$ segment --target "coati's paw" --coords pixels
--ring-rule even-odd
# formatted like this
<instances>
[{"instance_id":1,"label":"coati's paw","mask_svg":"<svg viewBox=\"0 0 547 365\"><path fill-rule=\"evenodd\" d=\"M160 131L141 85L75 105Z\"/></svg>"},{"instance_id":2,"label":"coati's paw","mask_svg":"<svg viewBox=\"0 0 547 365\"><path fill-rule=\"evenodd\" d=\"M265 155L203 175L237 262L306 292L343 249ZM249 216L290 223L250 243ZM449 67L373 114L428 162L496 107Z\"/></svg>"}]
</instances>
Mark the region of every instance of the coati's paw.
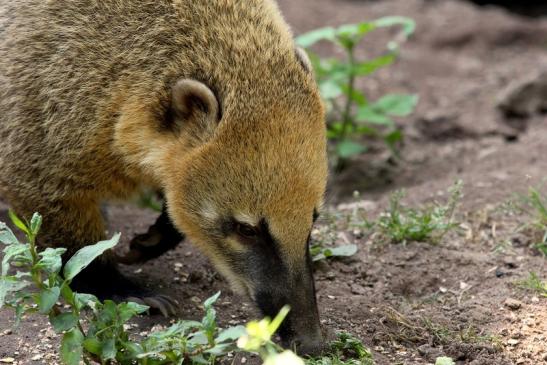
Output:
<instances>
[{"instance_id":1,"label":"coati's paw","mask_svg":"<svg viewBox=\"0 0 547 365\"><path fill-rule=\"evenodd\" d=\"M180 237L174 239L161 233L159 231L150 229L147 233L138 235L133 238L130 243L130 249L128 253L122 256L117 254L117 262L128 265L142 263L158 257L177 246L181 239Z\"/></svg>"},{"instance_id":2,"label":"coati's paw","mask_svg":"<svg viewBox=\"0 0 547 365\"><path fill-rule=\"evenodd\" d=\"M165 211L158 218L156 222L150 227L146 233L137 235L131 240L129 252L123 256L117 255L117 262L128 265L145 262L158 257L168 251L173 249L184 239L184 235L179 232L171 223Z\"/></svg>"},{"instance_id":3,"label":"coati's paw","mask_svg":"<svg viewBox=\"0 0 547 365\"><path fill-rule=\"evenodd\" d=\"M158 312L167 317L176 315L178 305L177 301L165 295L159 294L138 284L121 274L114 265L102 263L93 263L85 269L72 281L71 286L73 290L77 292L93 294L100 300L110 299L116 302L130 301L149 306L151 312Z\"/></svg>"},{"instance_id":4,"label":"coati's paw","mask_svg":"<svg viewBox=\"0 0 547 365\"><path fill-rule=\"evenodd\" d=\"M158 294L153 296L137 297L128 297L123 301L134 302L140 304L149 306L151 310L156 310L166 317L176 316L177 312L176 308L179 303L175 300L165 295Z\"/></svg>"}]
</instances>

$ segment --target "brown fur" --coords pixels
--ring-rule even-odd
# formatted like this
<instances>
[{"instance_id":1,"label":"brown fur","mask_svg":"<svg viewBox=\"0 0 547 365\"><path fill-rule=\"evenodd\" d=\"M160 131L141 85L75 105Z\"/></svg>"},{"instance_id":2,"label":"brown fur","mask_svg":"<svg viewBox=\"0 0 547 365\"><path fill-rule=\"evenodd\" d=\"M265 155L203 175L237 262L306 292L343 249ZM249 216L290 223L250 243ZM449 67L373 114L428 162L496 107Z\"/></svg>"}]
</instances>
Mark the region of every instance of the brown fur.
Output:
<instances>
[{"instance_id":1,"label":"brown fur","mask_svg":"<svg viewBox=\"0 0 547 365\"><path fill-rule=\"evenodd\" d=\"M314 209L321 205L327 174L323 110L313 77L298 58L291 33L272 0L71 0L0 0L0 192L20 215L27 216L37 210L45 216L41 239L46 244L68 246L72 250L104 238L104 224L98 205L105 200L129 198L143 186L151 186L164 191L170 215L176 226L205 251L236 288L252 293L252 283L233 272L226 264L224 251L247 250L243 244L232 237L220 237L215 216L243 214L255 219L267 217L273 235L281 243L283 259L295 270L301 267ZM167 131L161 126L170 107L172 86L180 79L195 79L207 85L219 99L221 122L198 131L182 121L179 133Z\"/></svg>"}]
</instances>

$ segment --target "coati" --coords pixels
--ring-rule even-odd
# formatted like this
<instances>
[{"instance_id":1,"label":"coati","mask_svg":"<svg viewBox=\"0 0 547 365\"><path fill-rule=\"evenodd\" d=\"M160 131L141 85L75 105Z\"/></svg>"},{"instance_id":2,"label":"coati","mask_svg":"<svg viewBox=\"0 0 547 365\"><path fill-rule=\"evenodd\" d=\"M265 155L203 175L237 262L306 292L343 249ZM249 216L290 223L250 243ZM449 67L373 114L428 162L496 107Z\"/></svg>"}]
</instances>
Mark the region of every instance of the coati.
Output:
<instances>
[{"instance_id":1,"label":"coati","mask_svg":"<svg viewBox=\"0 0 547 365\"><path fill-rule=\"evenodd\" d=\"M29 216L36 210L44 216L40 245L69 247L68 257L79 248L105 238L105 225L99 205L111 199L129 199L144 186L161 191L165 198L165 210L149 233L133 240L128 262L152 258L175 246L186 236L200 248L237 291L252 298L265 315L273 316L286 303L293 309L279 332L287 344L299 346L300 353L318 352L322 343L309 250L310 230L323 198L327 177L326 138L323 106L306 55L295 47L290 30L273 0L0 0L0 193L20 216ZM76 289L97 294L102 298L144 298L149 305L160 307L167 305L164 298L147 293L119 273L112 252L77 276Z\"/></svg>"}]
</instances>

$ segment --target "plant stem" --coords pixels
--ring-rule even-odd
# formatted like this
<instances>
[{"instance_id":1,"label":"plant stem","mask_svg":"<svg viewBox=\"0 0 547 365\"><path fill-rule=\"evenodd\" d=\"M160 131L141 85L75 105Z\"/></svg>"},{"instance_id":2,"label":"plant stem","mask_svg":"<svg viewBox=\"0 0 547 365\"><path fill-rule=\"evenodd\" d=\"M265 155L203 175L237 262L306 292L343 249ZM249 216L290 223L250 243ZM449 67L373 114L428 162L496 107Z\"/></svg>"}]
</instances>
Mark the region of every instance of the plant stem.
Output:
<instances>
[{"instance_id":1,"label":"plant stem","mask_svg":"<svg viewBox=\"0 0 547 365\"><path fill-rule=\"evenodd\" d=\"M343 124L342 129L341 136L340 140L344 140L346 137L350 126L353 126L353 121L351 115L352 108L353 102L353 95L355 87L355 78L354 69L355 63L354 46L347 47L348 55L348 64L350 72L349 71L348 86L348 92L345 106L344 111L342 116Z\"/></svg>"}]
</instances>

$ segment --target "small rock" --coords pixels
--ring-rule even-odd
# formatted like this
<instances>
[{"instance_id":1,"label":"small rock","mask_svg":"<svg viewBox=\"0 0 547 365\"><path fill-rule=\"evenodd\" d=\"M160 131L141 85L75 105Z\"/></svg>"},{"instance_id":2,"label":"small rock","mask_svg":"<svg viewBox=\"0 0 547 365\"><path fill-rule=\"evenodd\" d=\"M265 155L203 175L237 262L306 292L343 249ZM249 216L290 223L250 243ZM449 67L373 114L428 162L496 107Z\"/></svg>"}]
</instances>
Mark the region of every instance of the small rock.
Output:
<instances>
[{"instance_id":1,"label":"small rock","mask_svg":"<svg viewBox=\"0 0 547 365\"><path fill-rule=\"evenodd\" d=\"M366 293L366 291L362 286L354 284L352 285L351 286L351 291L353 294L360 295L365 295Z\"/></svg>"},{"instance_id":2,"label":"small rock","mask_svg":"<svg viewBox=\"0 0 547 365\"><path fill-rule=\"evenodd\" d=\"M521 308L523 303L521 301L511 298L507 298L504 303L504 305L512 310L517 310Z\"/></svg>"},{"instance_id":3,"label":"small rock","mask_svg":"<svg viewBox=\"0 0 547 365\"><path fill-rule=\"evenodd\" d=\"M326 279L331 280L331 281L335 279L336 278L336 274L332 271L330 271L326 273Z\"/></svg>"},{"instance_id":4,"label":"small rock","mask_svg":"<svg viewBox=\"0 0 547 365\"><path fill-rule=\"evenodd\" d=\"M509 339L507 342L508 345L513 346L517 345L520 341L515 339Z\"/></svg>"},{"instance_id":5,"label":"small rock","mask_svg":"<svg viewBox=\"0 0 547 365\"><path fill-rule=\"evenodd\" d=\"M38 354L34 356L31 358L31 360L36 361L40 360L41 358L42 360L42 355L40 354Z\"/></svg>"},{"instance_id":6,"label":"small rock","mask_svg":"<svg viewBox=\"0 0 547 365\"><path fill-rule=\"evenodd\" d=\"M518 80L510 85L504 90L499 98L497 107L508 117L528 117L536 113L544 112L547 108L547 70L543 70L527 77L523 79Z\"/></svg>"},{"instance_id":7,"label":"small rock","mask_svg":"<svg viewBox=\"0 0 547 365\"><path fill-rule=\"evenodd\" d=\"M8 357L0 359L0 363L14 363L15 361L15 359L11 357Z\"/></svg>"}]
</instances>

